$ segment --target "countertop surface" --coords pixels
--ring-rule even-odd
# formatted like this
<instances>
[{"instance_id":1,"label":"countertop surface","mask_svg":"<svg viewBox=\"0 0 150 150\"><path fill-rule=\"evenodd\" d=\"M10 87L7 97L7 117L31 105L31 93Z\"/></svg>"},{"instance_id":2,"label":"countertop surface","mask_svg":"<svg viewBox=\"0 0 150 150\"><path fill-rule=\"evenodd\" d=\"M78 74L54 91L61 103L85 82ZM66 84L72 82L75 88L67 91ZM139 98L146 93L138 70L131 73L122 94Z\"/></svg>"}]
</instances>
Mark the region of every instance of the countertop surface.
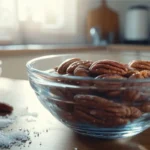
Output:
<instances>
[{"instance_id":1,"label":"countertop surface","mask_svg":"<svg viewBox=\"0 0 150 150\"><path fill-rule=\"evenodd\" d=\"M34 44L31 44L27 45L4 45L2 46L1 44L0 48L1 52L3 50L7 51L6 50L10 51L9 50L15 51L30 50L30 51L35 50L47 50L62 49L67 49L78 48L76 49L81 48L85 49L88 48L93 48L98 47L96 48L100 47L98 48L103 47L107 47L105 46L95 46L91 44L64 44L58 45L60 44L54 45L55 44L45 45Z\"/></svg>"},{"instance_id":2,"label":"countertop surface","mask_svg":"<svg viewBox=\"0 0 150 150\"><path fill-rule=\"evenodd\" d=\"M135 45L119 44L102 45L97 45L97 46L90 44L66 44L62 45L64 44L58 45L60 44L53 45L55 44L45 45L34 44L31 44L27 45L0 45L0 52L3 51L5 52L10 51L14 51L12 52L18 51L16 52L21 51L39 51L43 50L47 51L48 49L48 51L59 50L68 50L68 49L72 50L76 49L79 50L77 49L83 50L92 49L90 50L95 49L102 49L119 50L150 50L150 45Z\"/></svg>"},{"instance_id":3,"label":"countertop surface","mask_svg":"<svg viewBox=\"0 0 150 150\"><path fill-rule=\"evenodd\" d=\"M68 128L63 125L59 122L41 105L30 86L28 81L22 80L16 80L1 78L0 81L0 101L8 103L14 107L14 111L12 116L18 116L14 123L7 128L3 129L4 132L17 131L29 131L30 141L27 142L20 146L13 146L10 150L34 150L32 149L41 150L101 150L150 150L150 144L149 140L150 136L150 129L149 129L138 135L130 138L114 140L106 140L96 139L79 135L75 133Z\"/></svg>"}]
</instances>

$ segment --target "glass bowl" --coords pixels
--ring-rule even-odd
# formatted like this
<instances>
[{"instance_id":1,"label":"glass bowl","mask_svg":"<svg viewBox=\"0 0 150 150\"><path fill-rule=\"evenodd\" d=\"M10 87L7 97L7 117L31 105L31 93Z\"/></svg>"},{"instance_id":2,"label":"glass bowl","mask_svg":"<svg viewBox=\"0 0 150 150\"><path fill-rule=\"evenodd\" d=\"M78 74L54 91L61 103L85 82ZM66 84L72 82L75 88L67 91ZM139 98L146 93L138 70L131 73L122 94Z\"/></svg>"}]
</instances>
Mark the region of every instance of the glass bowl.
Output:
<instances>
[{"instance_id":1,"label":"glass bowl","mask_svg":"<svg viewBox=\"0 0 150 150\"><path fill-rule=\"evenodd\" d=\"M133 136L145 130L150 127L150 91L150 79L95 79L91 77L81 77L66 75L60 75L54 72L54 68L60 64L67 59L72 58L80 58L84 60L91 60L93 61L106 59L118 61L123 63L127 63L133 60L148 60L150 56L141 54L140 52L121 52L101 51L99 52L95 52L87 53L85 52L77 54L55 55L41 57L32 60L27 63L27 67L30 85L32 87L41 103L50 111L52 115L68 127L74 131L83 135L106 139L113 139Z\"/></svg>"}]
</instances>

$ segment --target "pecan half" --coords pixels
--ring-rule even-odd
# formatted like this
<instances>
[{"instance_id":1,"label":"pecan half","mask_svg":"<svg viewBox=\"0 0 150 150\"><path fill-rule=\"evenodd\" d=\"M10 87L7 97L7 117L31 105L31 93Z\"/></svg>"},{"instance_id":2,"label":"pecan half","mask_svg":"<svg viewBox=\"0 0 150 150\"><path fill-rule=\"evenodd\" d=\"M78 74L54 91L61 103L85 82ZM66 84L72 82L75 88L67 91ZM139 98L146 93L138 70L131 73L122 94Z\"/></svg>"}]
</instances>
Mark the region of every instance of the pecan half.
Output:
<instances>
[{"instance_id":1,"label":"pecan half","mask_svg":"<svg viewBox=\"0 0 150 150\"><path fill-rule=\"evenodd\" d=\"M86 60L88 61L83 61L79 60L81 61L77 61L73 63L68 66L67 71L68 74L72 74L73 75L76 68L80 65L84 66L88 68L90 67L93 62L91 61Z\"/></svg>"},{"instance_id":2,"label":"pecan half","mask_svg":"<svg viewBox=\"0 0 150 150\"><path fill-rule=\"evenodd\" d=\"M108 107L116 107L121 105L118 103L116 103L110 100L108 100L104 98L96 96L90 95L86 95L78 94L74 96L75 103L78 105L85 106L89 108L95 108L104 109Z\"/></svg>"},{"instance_id":3,"label":"pecan half","mask_svg":"<svg viewBox=\"0 0 150 150\"><path fill-rule=\"evenodd\" d=\"M104 75L100 75L95 78L96 79L126 79L126 78L120 75L116 74L102 74Z\"/></svg>"},{"instance_id":4,"label":"pecan half","mask_svg":"<svg viewBox=\"0 0 150 150\"><path fill-rule=\"evenodd\" d=\"M77 108L77 109L89 114L95 116L97 118L105 117L108 118L118 117L125 118L135 118L133 119L141 117L142 113L140 110L134 107L129 107L124 105L116 106L112 105L114 106L103 107L98 109L89 108L89 106L87 106L83 105L85 106L80 105L82 106L78 106L74 107Z\"/></svg>"},{"instance_id":5,"label":"pecan half","mask_svg":"<svg viewBox=\"0 0 150 150\"><path fill-rule=\"evenodd\" d=\"M144 103L140 106L138 108L143 112L148 112L146 113L150 112L150 102L146 102Z\"/></svg>"},{"instance_id":6,"label":"pecan half","mask_svg":"<svg viewBox=\"0 0 150 150\"><path fill-rule=\"evenodd\" d=\"M123 75L128 78L132 76L134 74L139 72L135 70L130 70L126 73L128 74Z\"/></svg>"},{"instance_id":7,"label":"pecan half","mask_svg":"<svg viewBox=\"0 0 150 150\"><path fill-rule=\"evenodd\" d=\"M108 107L108 110L106 107L106 110L98 109L94 109L88 108L81 106L77 106L74 108L84 112L97 118L109 119L118 118L129 118L127 119L135 118L133 119L141 117L142 114L140 110L134 107L121 106L119 107Z\"/></svg>"},{"instance_id":8,"label":"pecan half","mask_svg":"<svg viewBox=\"0 0 150 150\"><path fill-rule=\"evenodd\" d=\"M101 117L110 118L116 117L118 116L114 113L108 112L104 110L100 109L86 108L88 107L80 106L75 106L75 109L82 111L97 118L103 118Z\"/></svg>"},{"instance_id":9,"label":"pecan half","mask_svg":"<svg viewBox=\"0 0 150 150\"><path fill-rule=\"evenodd\" d=\"M101 119L97 119L97 118L82 111L77 109L76 111L75 109L75 116L77 116L77 117L80 121L81 122L85 123L83 122L85 122L89 124L97 125L98 126L111 127L123 125L127 124L129 121L128 119L120 118L106 119L107 120L103 119L105 120Z\"/></svg>"},{"instance_id":10,"label":"pecan half","mask_svg":"<svg viewBox=\"0 0 150 150\"><path fill-rule=\"evenodd\" d=\"M96 86L99 92L104 92L105 95L111 97L115 97L119 96L121 92L120 87L121 89L122 84L121 82L113 81L114 82L109 81L105 82L107 81L103 81L99 82L95 82L95 86ZM100 75L94 79L109 79L107 80L112 79L126 79L125 77L115 74L102 74L104 75ZM110 87L112 90L109 90Z\"/></svg>"},{"instance_id":11,"label":"pecan half","mask_svg":"<svg viewBox=\"0 0 150 150\"><path fill-rule=\"evenodd\" d=\"M62 63L61 63L57 69L57 72L60 74L66 74L66 71L69 65L77 61L81 61L80 60L79 58L70 58L72 59L68 59Z\"/></svg>"},{"instance_id":12,"label":"pecan half","mask_svg":"<svg viewBox=\"0 0 150 150\"><path fill-rule=\"evenodd\" d=\"M146 70L144 70L142 71L134 73L131 77L130 75L130 79L141 79L150 78L150 71Z\"/></svg>"},{"instance_id":13,"label":"pecan half","mask_svg":"<svg viewBox=\"0 0 150 150\"><path fill-rule=\"evenodd\" d=\"M104 60L102 61L97 61L92 64L90 68L90 72L93 74L97 75L106 74L112 74L125 75L127 73L128 69L126 66L118 62L109 60Z\"/></svg>"},{"instance_id":14,"label":"pecan half","mask_svg":"<svg viewBox=\"0 0 150 150\"><path fill-rule=\"evenodd\" d=\"M124 101L143 101L148 99L149 97L149 90L148 90L150 86L150 83L148 82L129 82L131 83L126 83L124 87L126 88L126 90L122 93L122 97ZM150 78L150 71L146 70L145 70L138 72L130 76L129 79L143 79ZM142 90L140 87L147 87L147 89L145 88L145 90ZM133 87L133 89L127 89L129 88L130 88Z\"/></svg>"},{"instance_id":15,"label":"pecan half","mask_svg":"<svg viewBox=\"0 0 150 150\"><path fill-rule=\"evenodd\" d=\"M139 60L135 60L131 62L130 61L129 66L132 68L134 68L140 71L143 70L150 70L150 61Z\"/></svg>"},{"instance_id":16,"label":"pecan half","mask_svg":"<svg viewBox=\"0 0 150 150\"><path fill-rule=\"evenodd\" d=\"M134 90L130 89L128 91L128 89L122 92L122 100L125 101L132 102L143 101L147 99L147 98L142 91L133 89Z\"/></svg>"},{"instance_id":17,"label":"pecan half","mask_svg":"<svg viewBox=\"0 0 150 150\"><path fill-rule=\"evenodd\" d=\"M89 76L89 71L88 67L81 65L79 65L74 71L74 75L76 76L80 76L87 77Z\"/></svg>"},{"instance_id":18,"label":"pecan half","mask_svg":"<svg viewBox=\"0 0 150 150\"><path fill-rule=\"evenodd\" d=\"M1 103L0 101L0 116L4 116L9 115L12 113L13 109L13 107L8 105L4 103Z\"/></svg>"},{"instance_id":19,"label":"pecan half","mask_svg":"<svg viewBox=\"0 0 150 150\"><path fill-rule=\"evenodd\" d=\"M142 113L140 110L134 107L130 107L122 105L123 106L115 107L117 108L113 107L109 107L106 109L107 111L112 113L118 116L119 117L135 118L137 118L141 117Z\"/></svg>"},{"instance_id":20,"label":"pecan half","mask_svg":"<svg viewBox=\"0 0 150 150\"><path fill-rule=\"evenodd\" d=\"M128 78L134 74L139 72L137 69L133 68L131 68L127 63L126 65L128 69L127 73L124 75L124 76Z\"/></svg>"}]
</instances>

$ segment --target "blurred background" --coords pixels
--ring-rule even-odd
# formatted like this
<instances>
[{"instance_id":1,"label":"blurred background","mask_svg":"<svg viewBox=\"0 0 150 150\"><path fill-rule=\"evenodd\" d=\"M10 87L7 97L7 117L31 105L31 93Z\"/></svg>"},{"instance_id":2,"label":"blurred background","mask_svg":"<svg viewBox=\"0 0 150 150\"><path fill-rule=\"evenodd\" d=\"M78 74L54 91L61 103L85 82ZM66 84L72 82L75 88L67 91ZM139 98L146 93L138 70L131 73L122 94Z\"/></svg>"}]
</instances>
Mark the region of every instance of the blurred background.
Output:
<instances>
[{"instance_id":1,"label":"blurred background","mask_svg":"<svg viewBox=\"0 0 150 150\"><path fill-rule=\"evenodd\" d=\"M2 62L2 76L5 77L17 79L27 79L26 63L33 58L45 55L76 53L91 53L95 51L99 54L101 50L118 50L133 51L138 54L137 50L144 52L144 50L149 51L145 54L148 54L150 49L150 12L149 8L150 4L150 0L0 0L0 59Z\"/></svg>"},{"instance_id":2,"label":"blurred background","mask_svg":"<svg viewBox=\"0 0 150 150\"><path fill-rule=\"evenodd\" d=\"M145 44L149 43L150 39L149 28L150 30L149 21L150 12L149 10L150 0L87 0L22 0L0 0L0 44L4 45L13 44L92 44L98 44L123 43L127 43L140 42L141 44ZM137 36L142 36L141 38Z\"/></svg>"}]
</instances>

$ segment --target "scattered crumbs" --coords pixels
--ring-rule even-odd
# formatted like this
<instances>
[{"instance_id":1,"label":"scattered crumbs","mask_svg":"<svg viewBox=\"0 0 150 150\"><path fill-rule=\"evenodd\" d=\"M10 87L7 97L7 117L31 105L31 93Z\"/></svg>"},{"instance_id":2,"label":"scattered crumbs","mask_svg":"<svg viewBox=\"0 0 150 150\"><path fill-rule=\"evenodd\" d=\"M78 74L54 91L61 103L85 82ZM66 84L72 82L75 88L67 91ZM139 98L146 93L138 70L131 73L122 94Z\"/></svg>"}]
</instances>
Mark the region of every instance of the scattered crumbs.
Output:
<instances>
[{"instance_id":1,"label":"scattered crumbs","mask_svg":"<svg viewBox=\"0 0 150 150\"><path fill-rule=\"evenodd\" d=\"M47 128L43 129L38 132L36 131L36 127L29 128L32 130L30 130L20 126L18 128L16 132L16 130L14 131L11 127L6 130L2 131L1 129L9 127L12 124L16 121L18 121L18 116L8 116L6 117L0 117L0 149L5 149L9 148L9 149L13 146L18 146L20 150L21 149L24 149L24 147L30 147L33 142L30 138L30 136L34 138L41 138L39 137L43 134L47 134L51 129L52 128ZM23 119L29 123L32 122L36 122L37 120L38 114L36 113L31 113L27 110L29 109L27 108L22 112L24 113L19 114L19 117L23 117ZM42 146L42 141L40 142L39 140L39 145ZM76 147L74 150L78 150Z\"/></svg>"},{"instance_id":2,"label":"scattered crumbs","mask_svg":"<svg viewBox=\"0 0 150 150\"><path fill-rule=\"evenodd\" d=\"M14 132L8 133L0 132L0 148L10 148L14 145L19 146L28 141L29 139L29 137L23 132Z\"/></svg>"}]
</instances>

